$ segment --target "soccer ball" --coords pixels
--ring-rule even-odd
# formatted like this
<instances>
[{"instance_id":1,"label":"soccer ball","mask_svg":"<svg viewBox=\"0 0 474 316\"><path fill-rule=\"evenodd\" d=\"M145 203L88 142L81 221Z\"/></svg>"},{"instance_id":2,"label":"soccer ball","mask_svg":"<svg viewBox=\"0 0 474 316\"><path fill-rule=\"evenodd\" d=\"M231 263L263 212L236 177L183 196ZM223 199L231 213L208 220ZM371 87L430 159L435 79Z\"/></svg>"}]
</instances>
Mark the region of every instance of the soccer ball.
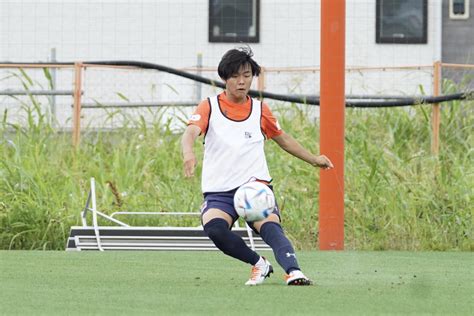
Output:
<instances>
[{"instance_id":1,"label":"soccer ball","mask_svg":"<svg viewBox=\"0 0 474 316\"><path fill-rule=\"evenodd\" d=\"M251 222L263 220L269 216L273 211L275 207L275 198L272 190L266 185L260 182L253 181L248 183L247 183L238 188L234 196L234 206L239 216L241 217L246 221Z\"/></svg>"}]
</instances>

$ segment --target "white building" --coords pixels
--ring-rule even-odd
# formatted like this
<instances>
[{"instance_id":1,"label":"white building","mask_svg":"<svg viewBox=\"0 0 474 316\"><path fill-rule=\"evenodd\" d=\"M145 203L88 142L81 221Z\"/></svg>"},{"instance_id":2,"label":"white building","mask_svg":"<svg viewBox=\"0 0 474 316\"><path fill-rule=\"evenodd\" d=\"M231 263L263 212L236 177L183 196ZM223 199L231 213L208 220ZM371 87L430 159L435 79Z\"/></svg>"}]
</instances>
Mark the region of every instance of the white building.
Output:
<instances>
[{"instance_id":1,"label":"white building","mask_svg":"<svg viewBox=\"0 0 474 316\"><path fill-rule=\"evenodd\" d=\"M205 69L215 69L223 53L241 41L250 44L260 65L266 68L265 91L283 94L319 94L320 38L320 0L139 0L131 1L93 0L35 0L0 1L0 62L34 62L51 60L51 50L55 49L57 61L127 60L144 61L182 69L197 66L199 53ZM346 66L352 69L346 76L346 93L352 94L414 95L423 91L430 95L432 90L432 64L442 58L443 0L346 0ZM151 71L87 69L85 78L83 102L88 103L97 101L101 103L128 102L193 102L219 90L211 87L201 87L190 80ZM72 90L73 77L71 70L57 70L56 75L56 90ZM59 108L61 103L71 104L70 97L56 97L57 112L64 122L70 114L70 107ZM32 89L47 88L48 82L40 71L27 71L37 83ZM0 81L0 91L19 88L18 77ZM202 76L218 80L215 71L203 71ZM13 102L11 98L0 95L0 106ZM0 79L7 76L7 69L0 69ZM284 71L289 68L304 68L305 71ZM455 3L466 2L469 10L469 1L450 0ZM392 67L408 67L416 69L392 69ZM465 41L472 46L473 36ZM473 18L464 19L472 24Z\"/></svg>"}]
</instances>

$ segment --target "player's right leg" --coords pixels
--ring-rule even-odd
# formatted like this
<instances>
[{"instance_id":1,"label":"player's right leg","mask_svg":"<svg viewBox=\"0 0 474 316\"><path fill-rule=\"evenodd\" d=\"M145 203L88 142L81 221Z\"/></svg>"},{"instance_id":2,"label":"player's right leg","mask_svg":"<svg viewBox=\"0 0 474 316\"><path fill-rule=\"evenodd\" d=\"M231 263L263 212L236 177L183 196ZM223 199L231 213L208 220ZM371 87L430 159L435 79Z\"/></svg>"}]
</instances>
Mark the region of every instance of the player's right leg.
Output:
<instances>
[{"instance_id":1,"label":"player's right leg","mask_svg":"<svg viewBox=\"0 0 474 316\"><path fill-rule=\"evenodd\" d=\"M213 193L205 195L205 201L201 210L202 216L201 218L205 233L213 241L217 248L226 254L241 261L248 263L252 265L251 276L245 285L257 285L262 283L273 272L273 268L269 262L247 246L242 238L230 230L234 222L238 219L238 215L235 210L233 202L233 198L234 192L224 192L222 193Z\"/></svg>"},{"instance_id":2,"label":"player's right leg","mask_svg":"<svg viewBox=\"0 0 474 316\"><path fill-rule=\"evenodd\" d=\"M206 234L214 243L218 249L219 249L227 255L239 260L253 265L257 263L260 257L260 256L249 248L245 243L241 237L231 232L230 228L234 220L231 216L222 210L215 208L208 208L202 215L202 220L203 228Z\"/></svg>"},{"instance_id":3,"label":"player's right leg","mask_svg":"<svg viewBox=\"0 0 474 316\"><path fill-rule=\"evenodd\" d=\"M260 257L259 261L254 265L252 266L251 273L249 280L245 283L245 285L249 285L251 286L258 285L264 282L265 278L269 277L272 272L273 274L273 268L269 261L264 257Z\"/></svg>"}]
</instances>

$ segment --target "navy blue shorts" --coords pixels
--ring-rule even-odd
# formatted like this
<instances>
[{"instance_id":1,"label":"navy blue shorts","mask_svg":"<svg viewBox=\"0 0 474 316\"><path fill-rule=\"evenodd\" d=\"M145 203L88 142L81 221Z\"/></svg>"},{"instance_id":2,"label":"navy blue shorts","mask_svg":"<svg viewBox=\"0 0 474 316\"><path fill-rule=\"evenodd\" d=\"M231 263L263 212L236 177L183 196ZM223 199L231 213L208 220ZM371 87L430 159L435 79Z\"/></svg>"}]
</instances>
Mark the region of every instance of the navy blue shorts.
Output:
<instances>
[{"instance_id":1,"label":"navy blue shorts","mask_svg":"<svg viewBox=\"0 0 474 316\"><path fill-rule=\"evenodd\" d=\"M234 207L234 203L233 201L234 195L237 189L232 190L224 192L204 193L204 200L203 204L201 208L201 217L208 209L215 208L221 210L231 216L234 223L238 218L239 216L236 211ZM277 203L275 203L275 208L273 212L280 218L280 214L279 209ZM254 226L249 223L250 228ZM273 190L273 186L269 186L272 190Z\"/></svg>"}]
</instances>

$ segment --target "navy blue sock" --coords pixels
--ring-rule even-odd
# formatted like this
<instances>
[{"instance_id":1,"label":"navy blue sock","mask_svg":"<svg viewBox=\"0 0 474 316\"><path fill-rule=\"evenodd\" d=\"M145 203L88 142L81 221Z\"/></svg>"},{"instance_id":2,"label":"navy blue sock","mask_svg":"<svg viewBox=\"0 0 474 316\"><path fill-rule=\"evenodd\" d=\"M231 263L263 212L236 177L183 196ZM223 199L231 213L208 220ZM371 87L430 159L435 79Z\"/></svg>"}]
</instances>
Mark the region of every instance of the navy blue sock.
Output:
<instances>
[{"instance_id":1,"label":"navy blue sock","mask_svg":"<svg viewBox=\"0 0 474 316\"><path fill-rule=\"evenodd\" d=\"M260 231L260 235L265 242L273 249L274 255L276 259L280 266L284 269L286 273L290 273L291 271L300 269L297 261L295 252L293 247L290 241L284 234L282 227L278 223L272 222L266 222L261 226Z\"/></svg>"},{"instance_id":2,"label":"navy blue sock","mask_svg":"<svg viewBox=\"0 0 474 316\"><path fill-rule=\"evenodd\" d=\"M243 239L229 230L228 223L223 219L219 218L215 218L204 225L204 230L207 235L214 243L218 249L219 249L227 255L252 265L256 264L260 258L260 256L246 245Z\"/></svg>"}]
</instances>

